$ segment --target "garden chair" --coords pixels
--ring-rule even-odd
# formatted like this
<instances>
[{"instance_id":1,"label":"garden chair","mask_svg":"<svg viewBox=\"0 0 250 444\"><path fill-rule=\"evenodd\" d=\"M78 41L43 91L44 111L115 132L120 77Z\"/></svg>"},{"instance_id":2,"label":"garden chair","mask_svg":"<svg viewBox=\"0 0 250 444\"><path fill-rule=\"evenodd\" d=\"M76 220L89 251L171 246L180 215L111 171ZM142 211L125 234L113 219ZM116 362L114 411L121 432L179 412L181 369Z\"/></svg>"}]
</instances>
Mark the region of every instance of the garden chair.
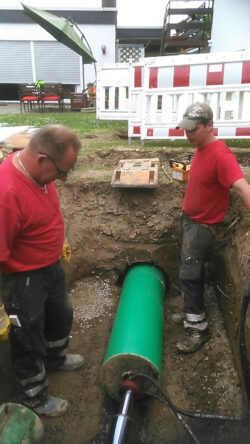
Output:
<instances>
[{"instance_id":1,"label":"garden chair","mask_svg":"<svg viewBox=\"0 0 250 444\"><path fill-rule=\"evenodd\" d=\"M46 110L45 109L46 104L51 104L56 102L58 104L59 110L59 111L63 111L64 107L64 103L63 86L61 83L45 83L40 86L41 100L42 110Z\"/></svg>"},{"instance_id":2,"label":"garden chair","mask_svg":"<svg viewBox=\"0 0 250 444\"><path fill-rule=\"evenodd\" d=\"M27 109L27 111L31 111L36 108L35 107L36 103L40 109L40 100L41 98L39 93L36 89L34 84L20 84L18 87L19 98L20 102L20 106L21 114L23 109L24 109L25 113Z\"/></svg>"}]
</instances>

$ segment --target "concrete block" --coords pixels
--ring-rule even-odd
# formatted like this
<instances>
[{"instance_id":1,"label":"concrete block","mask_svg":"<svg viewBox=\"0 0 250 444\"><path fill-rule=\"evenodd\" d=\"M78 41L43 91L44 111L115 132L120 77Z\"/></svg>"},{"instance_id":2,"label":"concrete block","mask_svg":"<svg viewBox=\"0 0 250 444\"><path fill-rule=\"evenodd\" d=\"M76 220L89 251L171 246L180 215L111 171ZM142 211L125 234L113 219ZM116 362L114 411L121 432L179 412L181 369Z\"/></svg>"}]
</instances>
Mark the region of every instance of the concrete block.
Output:
<instances>
[{"instance_id":1,"label":"concrete block","mask_svg":"<svg viewBox=\"0 0 250 444\"><path fill-rule=\"evenodd\" d=\"M159 158L153 158L151 159L126 159L120 160L117 167L114 171L112 176L111 185L114 187L141 188L153 188L157 187L158 183Z\"/></svg>"}]
</instances>

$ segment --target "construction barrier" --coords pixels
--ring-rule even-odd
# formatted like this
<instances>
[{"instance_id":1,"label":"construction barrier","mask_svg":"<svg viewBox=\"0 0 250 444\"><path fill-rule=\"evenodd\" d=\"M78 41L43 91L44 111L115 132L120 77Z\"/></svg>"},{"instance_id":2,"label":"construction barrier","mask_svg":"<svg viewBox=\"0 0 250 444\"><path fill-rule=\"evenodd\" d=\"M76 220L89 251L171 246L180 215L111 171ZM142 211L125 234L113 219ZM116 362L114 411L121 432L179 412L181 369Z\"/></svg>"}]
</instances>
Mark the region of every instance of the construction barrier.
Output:
<instances>
[{"instance_id":1,"label":"construction barrier","mask_svg":"<svg viewBox=\"0 0 250 444\"><path fill-rule=\"evenodd\" d=\"M140 137L142 142L147 139L180 139L185 137L184 130L175 128L188 105L198 101L209 103L214 113L214 134L222 139L250 138L250 51L238 51L236 52L213 53L145 58L134 64L116 64L99 66L97 77L97 119L128 120L128 135L130 140L134 137Z\"/></svg>"}]
</instances>

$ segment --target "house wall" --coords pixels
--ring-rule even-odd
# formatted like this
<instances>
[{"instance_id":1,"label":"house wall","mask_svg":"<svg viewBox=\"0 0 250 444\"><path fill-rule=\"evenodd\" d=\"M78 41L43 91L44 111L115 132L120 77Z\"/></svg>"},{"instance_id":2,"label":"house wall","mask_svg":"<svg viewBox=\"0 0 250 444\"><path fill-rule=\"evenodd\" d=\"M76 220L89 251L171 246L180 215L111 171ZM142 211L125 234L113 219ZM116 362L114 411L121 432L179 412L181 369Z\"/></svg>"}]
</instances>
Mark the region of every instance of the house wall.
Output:
<instances>
[{"instance_id":1,"label":"house wall","mask_svg":"<svg viewBox=\"0 0 250 444\"><path fill-rule=\"evenodd\" d=\"M33 82L41 78L41 69L39 70L39 66L47 64L46 77L51 73L51 78L42 78L42 80L49 81L55 81L69 84L71 83L76 85L76 91L80 92L83 88L82 63L81 57L71 50L55 40L51 35L38 25L34 24L2 24L0 28L0 47L1 51L0 66L0 83L24 83ZM84 34L89 43L95 59L100 63L112 63L115 59L115 25L100 25L96 26L88 25L79 25L79 27ZM84 65L84 84L95 81L95 73L94 64L88 65ZM32 47L35 59L39 57L32 72ZM105 44L107 50L104 55L101 48ZM67 66L67 59L71 66ZM46 53L46 42L48 50Z\"/></svg>"},{"instance_id":2,"label":"house wall","mask_svg":"<svg viewBox=\"0 0 250 444\"><path fill-rule=\"evenodd\" d=\"M93 26L83 25L79 25L79 27L86 37L91 47L94 56L98 63L102 64L107 63L112 63L115 61L116 53L116 45L115 47L116 39L116 31L115 26L107 25L98 25L98 28ZM85 84L92 82L96 79L94 64L89 65L85 65L84 70L85 80ZM103 54L102 49L103 44L106 47L105 54Z\"/></svg>"},{"instance_id":3,"label":"house wall","mask_svg":"<svg viewBox=\"0 0 250 444\"><path fill-rule=\"evenodd\" d=\"M250 18L250 0L214 0L214 9L211 39L211 52L231 51L242 50L250 50L250 34L249 30Z\"/></svg>"},{"instance_id":4,"label":"house wall","mask_svg":"<svg viewBox=\"0 0 250 444\"><path fill-rule=\"evenodd\" d=\"M59 82L70 85L75 85L75 91L80 93L88 83L96 80L95 64L82 64L82 59L78 54L59 42L50 34L23 13L23 9L19 0L1 0L0 9L0 100L3 89L9 90L8 85L13 85L13 91L17 91L17 84L34 82L40 79L50 82ZM87 48L89 44L96 61L102 64L114 62L116 54L116 0L82 0L79 8L79 0L71 0L69 10L69 1L61 0L58 5L58 0L30 0L28 5L50 11L60 17L60 10L63 17L72 16L79 28L86 38L87 42L83 40Z\"/></svg>"}]
</instances>

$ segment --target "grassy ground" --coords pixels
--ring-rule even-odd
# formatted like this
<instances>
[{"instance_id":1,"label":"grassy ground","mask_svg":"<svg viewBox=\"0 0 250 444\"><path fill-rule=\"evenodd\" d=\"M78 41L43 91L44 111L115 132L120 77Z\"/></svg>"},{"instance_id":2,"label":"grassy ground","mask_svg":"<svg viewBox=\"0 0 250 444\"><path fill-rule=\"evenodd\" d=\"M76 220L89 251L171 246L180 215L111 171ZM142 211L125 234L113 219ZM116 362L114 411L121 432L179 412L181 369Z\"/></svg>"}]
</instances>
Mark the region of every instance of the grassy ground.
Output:
<instances>
[{"instance_id":1,"label":"grassy ground","mask_svg":"<svg viewBox=\"0 0 250 444\"><path fill-rule=\"evenodd\" d=\"M8 123L9 126L19 126L25 125L32 126L41 127L48 124L62 124L67 126L73 129L80 136L84 135L83 134L91 131L100 132L110 131L110 129L127 129L127 121L100 121L98 127L94 113L54 113L50 112L48 113L39 113L41 114L34 113L12 114L4 114L0 115L0 123L3 122Z\"/></svg>"},{"instance_id":2,"label":"grassy ground","mask_svg":"<svg viewBox=\"0 0 250 444\"><path fill-rule=\"evenodd\" d=\"M94 113L80 113L72 112L58 113L49 112L41 114L34 113L12 114L4 114L0 115L0 123L8 123L9 126L21 126L25 125L39 127L52 123L65 125L71 128L76 132L78 136L83 142L84 152L107 149L114 149L122 144L123 146L128 144L127 140L122 140L107 139L107 135L113 131L126 131L128 127L127 121L100 121L97 123ZM158 149L185 148L189 147L189 143L185 140L146 140L144 150L149 150ZM243 139L229 140L225 140L229 147L250 148L250 139ZM137 138L132 141L130 148L140 149L140 140ZM94 139L85 139L89 133L97 137Z\"/></svg>"}]
</instances>

